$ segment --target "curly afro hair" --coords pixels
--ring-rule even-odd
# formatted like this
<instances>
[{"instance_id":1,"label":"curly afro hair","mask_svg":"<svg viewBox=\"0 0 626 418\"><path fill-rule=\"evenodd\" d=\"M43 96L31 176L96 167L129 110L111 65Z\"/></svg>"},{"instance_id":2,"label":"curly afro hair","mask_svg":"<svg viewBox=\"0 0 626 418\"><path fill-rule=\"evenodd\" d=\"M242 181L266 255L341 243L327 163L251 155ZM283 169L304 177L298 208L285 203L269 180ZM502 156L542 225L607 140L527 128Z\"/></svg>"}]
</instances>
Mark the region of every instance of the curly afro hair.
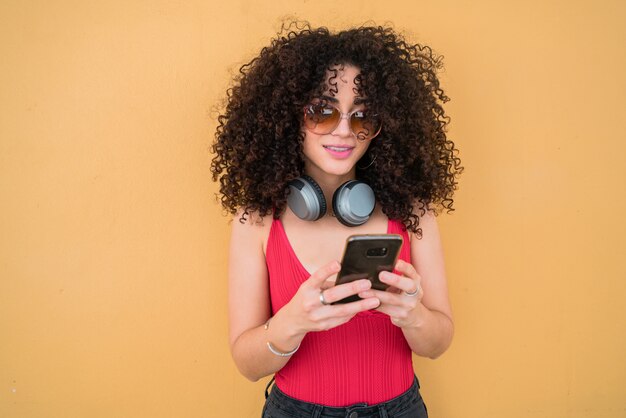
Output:
<instances>
[{"instance_id":1,"label":"curly afro hair","mask_svg":"<svg viewBox=\"0 0 626 418\"><path fill-rule=\"evenodd\" d=\"M355 81L359 95L365 98L367 106L383 117L383 128L357 166L357 177L371 186L383 211L388 218L401 220L407 229L422 237L418 219L429 209L438 214L437 205L453 212L453 192L458 188L456 179L463 170L454 143L446 138L446 128L449 121L441 105L449 100L442 90L436 74L442 67L441 59L427 46L409 43L391 28L365 26L333 33L324 27L314 29L307 23L294 22L282 27L276 38L251 61L240 68L232 87L227 92L226 105L218 118L211 167L213 181L219 180L222 206L233 215L242 209L241 223L253 211L262 218L271 213L278 218L285 209L288 192L287 183L303 174L303 107L328 89L327 77L341 65L352 65L361 70Z\"/></svg>"}]
</instances>

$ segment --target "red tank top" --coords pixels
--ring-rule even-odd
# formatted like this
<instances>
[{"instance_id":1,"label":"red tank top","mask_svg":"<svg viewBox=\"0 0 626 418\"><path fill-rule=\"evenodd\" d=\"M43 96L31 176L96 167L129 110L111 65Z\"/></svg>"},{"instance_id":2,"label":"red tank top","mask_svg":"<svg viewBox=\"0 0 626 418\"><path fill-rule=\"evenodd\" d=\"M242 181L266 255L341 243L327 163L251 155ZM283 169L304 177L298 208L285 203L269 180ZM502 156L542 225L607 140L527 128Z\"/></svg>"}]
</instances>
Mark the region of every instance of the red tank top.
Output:
<instances>
[{"instance_id":1,"label":"red tank top","mask_svg":"<svg viewBox=\"0 0 626 418\"><path fill-rule=\"evenodd\" d=\"M347 323L326 331L306 333L299 349L282 369L275 374L276 384L285 394L300 400L330 406L342 407L358 403L374 404L387 401L406 391L413 382L412 353L400 328L392 324L388 315L374 310L359 313ZM300 285L311 276L297 258L288 240L281 221L275 219L272 223L267 245L266 258L269 275L272 311L273 315L290 301ZM387 233L401 234L405 241L398 257L410 263L410 246L407 232L401 222L389 220Z\"/></svg>"}]
</instances>

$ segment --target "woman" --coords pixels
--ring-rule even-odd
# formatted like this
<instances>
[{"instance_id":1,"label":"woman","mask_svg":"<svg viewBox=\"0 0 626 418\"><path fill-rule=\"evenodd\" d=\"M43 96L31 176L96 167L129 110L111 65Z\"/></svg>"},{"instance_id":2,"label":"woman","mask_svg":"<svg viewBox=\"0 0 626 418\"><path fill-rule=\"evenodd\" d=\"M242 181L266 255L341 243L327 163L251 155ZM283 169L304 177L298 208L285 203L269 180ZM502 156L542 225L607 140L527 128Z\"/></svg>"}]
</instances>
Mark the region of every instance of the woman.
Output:
<instances>
[{"instance_id":1,"label":"woman","mask_svg":"<svg viewBox=\"0 0 626 418\"><path fill-rule=\"evenodd\" d=\"M239 219L232 226L229 268L230 351L240 372L253 382L274 373L275 383L265 405L263 417L387 416L392 417L427 417L412 366L412 353L436 359L452 343L453 327L440 240L436 222L436 205L452 210L452 197L461 168L454 144L445 137L447 119L441 106L447 100L435 75L441 63L428 47L408 44L390 28L364 27L334 33L295 24L286 29L250 63L244 65L228 94L227 107L219 119L212 165L213 178L220 181L222 205ZM404 243L394 271L380 273L379 280L389 286L386 291L373 289L367 278L334 286L346 240L349 235L393 233L403 235ZM342 213L340 189L347 181L356 179L370 186L375 199L349 209L358 215ZM358 296L354 302L332 304L353 294Z\"/></svg>"}]
</instances>

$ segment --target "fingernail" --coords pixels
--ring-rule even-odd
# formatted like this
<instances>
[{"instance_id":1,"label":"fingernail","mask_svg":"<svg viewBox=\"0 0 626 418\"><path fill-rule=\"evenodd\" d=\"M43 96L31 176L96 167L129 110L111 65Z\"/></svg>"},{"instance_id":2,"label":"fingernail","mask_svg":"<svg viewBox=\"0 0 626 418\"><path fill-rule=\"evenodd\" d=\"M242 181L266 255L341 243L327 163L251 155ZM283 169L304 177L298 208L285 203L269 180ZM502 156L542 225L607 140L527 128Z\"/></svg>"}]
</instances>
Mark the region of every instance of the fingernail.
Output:
<instances>
[{"instance_id":1,"label":"fingernail","mask_svg":"<svg viewBox=\"0 0 626 418\"><path fill-rule=\"evenodd\" d=\"M380 301L378 299L374 298L368 301L368 306L372 308L375 308L379 306L380 305Z\"/></svg>"},{"instance_id":2,"label":"fingernail","mask_svg":"<svg viewBox=\"0 0 626 418\"><path fill-rule=\"evenodd\" d=\"M371 283L369 280L365 280L361 282L360 282L358 286L359 289L364 290L368 289L371 287Z\"/></svg>"}]
</instances>

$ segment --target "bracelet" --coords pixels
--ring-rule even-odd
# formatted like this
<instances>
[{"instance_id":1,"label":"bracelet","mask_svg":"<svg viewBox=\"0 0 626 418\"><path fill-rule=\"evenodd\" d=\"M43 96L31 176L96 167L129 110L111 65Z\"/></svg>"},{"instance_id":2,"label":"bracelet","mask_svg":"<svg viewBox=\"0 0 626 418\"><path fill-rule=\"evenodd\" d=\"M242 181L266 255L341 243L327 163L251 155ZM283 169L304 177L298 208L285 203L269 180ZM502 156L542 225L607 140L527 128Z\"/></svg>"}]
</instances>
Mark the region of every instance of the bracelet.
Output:
<instances>
[{"instance_id":1,"label":"bracelet","mask_svg":"<svg viewBox=\"0 0 626 418\"><path fill-rule=\"evenodd\" d=\"M288 357L292 355L299 349L300 345L300 344L294 349L288 352L284 353L279 351L274 348L272 344L268 341L267 344L268 349L274 354L281 357Z\"/></svg>"},{"instance_id":2,"label":"bracelet","mask_svg":"<svg viewBox=\"0 0 626 418\"><path fill-rule=\"evenodd\" d=\"M271 343L271 342L267 341L267 346L270 351L274 354L281 357L288 357L292 355L296 352L297 352L300 346L300 342L296 348L288 352L281 352L276 349ZM264 325L264 329L267 330L269 327L270 318Z\"/></svg>"}]
</instances>

